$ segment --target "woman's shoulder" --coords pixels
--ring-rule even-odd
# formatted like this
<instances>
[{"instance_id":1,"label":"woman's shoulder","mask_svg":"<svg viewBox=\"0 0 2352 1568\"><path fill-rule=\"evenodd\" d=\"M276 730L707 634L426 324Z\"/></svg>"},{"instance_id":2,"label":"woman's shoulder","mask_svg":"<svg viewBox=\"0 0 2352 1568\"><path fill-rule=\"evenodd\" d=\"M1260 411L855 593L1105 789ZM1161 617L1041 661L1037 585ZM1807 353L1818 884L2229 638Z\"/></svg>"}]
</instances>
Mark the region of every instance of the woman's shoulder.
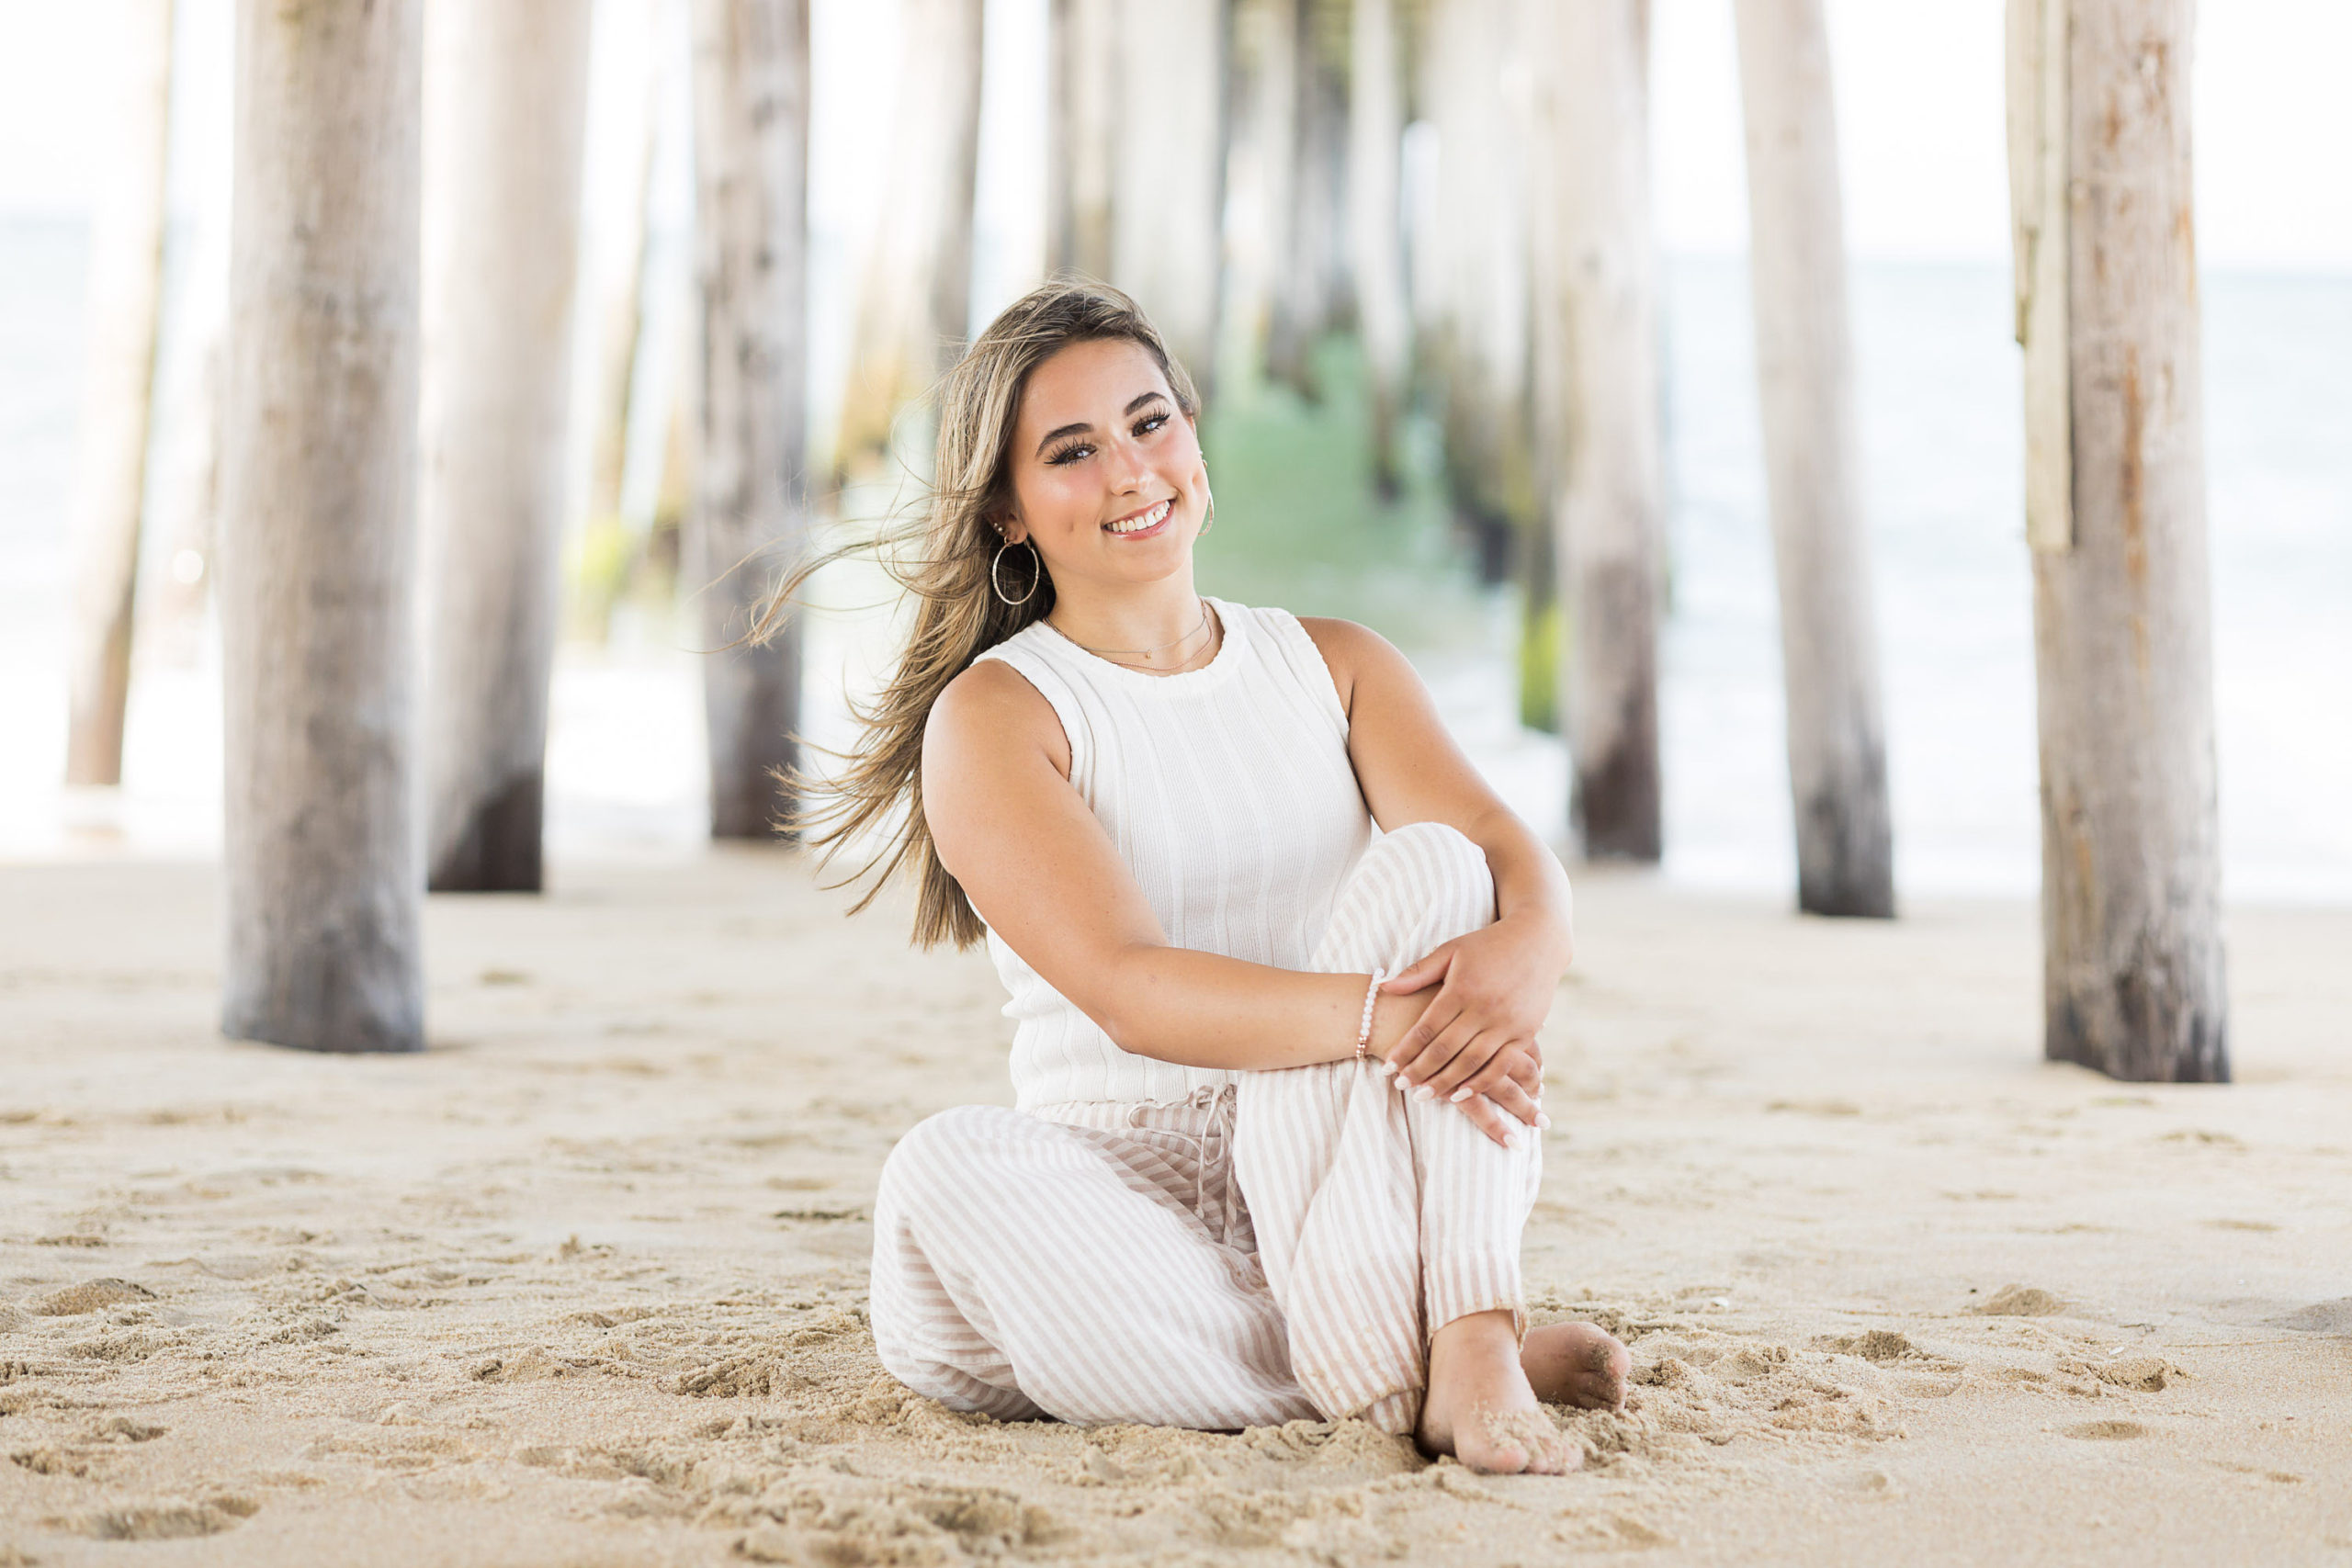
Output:
<instances>
[{"instance_id":1,"label":"woman's shoulder","mask_svg":"<svg viewBox=\"0 0 2352 1568\"><path fill-rule=\"evenodd\" d=\"M1000 722L1027 714L1051 716L1052 705L1031 677L1011 660L983 654L950 681L933 702L928 721L931 726Z\"/></svg>"},{"instance_id":2,"label":"woman's shoulder","mask_svg":"<svg viewBox=\"0 0 2352 1568\"><path fill-rule=\"evenodd\" d=\"M1353 655L1368 649L1386 648L1390 646L1378 633L1357 622L1329 616L1290 616L1293 621L1329 660L1333 654Z\"/></svg>"},{"instance_id":3,"label":"woman's shoulder","mask_svg":"<svg viewBox=\"0 0 2352 1568\"><path fill-rule=\"evenodd\" d=\"M1053 705L1025 671L1008 659L980 657L948 682L933 704L925 724L926 742L942 741L956 747L1037 745L1057 758L1057 765L1067 774L1069 753L1066 736Z\"/></svg>"}]
</instances>

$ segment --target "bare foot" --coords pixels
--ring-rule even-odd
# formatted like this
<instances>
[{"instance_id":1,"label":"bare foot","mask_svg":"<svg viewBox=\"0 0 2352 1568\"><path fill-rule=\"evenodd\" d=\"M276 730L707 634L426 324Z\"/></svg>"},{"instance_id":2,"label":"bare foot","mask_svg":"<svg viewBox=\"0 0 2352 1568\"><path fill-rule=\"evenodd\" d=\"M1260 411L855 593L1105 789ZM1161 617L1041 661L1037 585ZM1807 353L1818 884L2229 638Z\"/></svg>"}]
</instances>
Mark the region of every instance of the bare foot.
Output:
<instances>
[{"instance_id":1,"label":"bare foot","mask_svg":"<svg viewBox=\"0 0 2352 1568\"><path fill-rule=\"evenodd\" d=\"M1590 1322L1543 1325L1529 1331L1520 1359L1527 1378L1540 1401L1590 1409L1623 1409L1630 1371L1630 1355L1624 1345Z\"/></svg>"},{"instance_id":2,"label":"bare foot","mask_svg":"<svg viewBox=\"0 0 2352 1568\"><path fill-rule=\"evenodd\" d=\"M1465 1467L1490 1473L1566 1473L1581 1464L1582 1452L1561 1435L1544 1414L1521 1363L1510 1312L1499 1310L1458 1317L1439 1330L1431 1345L1429 1384L1416 1437L1424 1451L1454 1455Z\"/></svg>"}]
</instances>

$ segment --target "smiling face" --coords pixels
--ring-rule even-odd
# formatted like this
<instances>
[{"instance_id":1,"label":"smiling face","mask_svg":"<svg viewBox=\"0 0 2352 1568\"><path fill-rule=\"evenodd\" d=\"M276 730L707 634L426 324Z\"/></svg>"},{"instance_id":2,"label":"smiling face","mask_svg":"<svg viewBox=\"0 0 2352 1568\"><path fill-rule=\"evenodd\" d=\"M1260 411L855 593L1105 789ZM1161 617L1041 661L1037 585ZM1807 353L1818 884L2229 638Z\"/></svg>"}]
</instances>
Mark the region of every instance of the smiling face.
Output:
<instances>
[{"instance_id":1,"label":"smiling face","mask_svg":"<svg viewBox=\"0 0 2352 1568\"><path fill-rule=\"evenodd\" d=\"M1033 541L1062 595L1081 582L1117 588L1155 581L1189 570L1192 547L1204 521L1209 491L1193 420L1182 412L1161 367L1143 346L1127 339L1080 342L1059 350L1033 371L1023 395L1009 461L1015 509L1002 523L1007 539Z\"/></svg>"}]
</instances>

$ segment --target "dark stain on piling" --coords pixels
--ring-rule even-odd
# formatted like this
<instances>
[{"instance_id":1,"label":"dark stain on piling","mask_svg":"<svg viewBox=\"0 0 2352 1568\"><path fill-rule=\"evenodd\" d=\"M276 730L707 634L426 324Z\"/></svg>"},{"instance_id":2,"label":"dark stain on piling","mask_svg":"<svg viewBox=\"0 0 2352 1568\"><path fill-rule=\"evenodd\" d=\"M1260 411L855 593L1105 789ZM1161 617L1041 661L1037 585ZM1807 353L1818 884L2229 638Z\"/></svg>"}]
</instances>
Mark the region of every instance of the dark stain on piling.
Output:
<instances>
[{"instance_id":1,"label":"dark stain on piling","mask_svg":"<svg viewBox=\"0 0 2352 1568\"><path fill-rule=\"evenodd\" d=\"M2144 448L2146 411L2137 346L2126 347L2122 378L2122 435L2120 493L2134 663L2143 679L2149 674L2150 654L2147 626L2147 561Z\"/></svg>"}]
</instances>

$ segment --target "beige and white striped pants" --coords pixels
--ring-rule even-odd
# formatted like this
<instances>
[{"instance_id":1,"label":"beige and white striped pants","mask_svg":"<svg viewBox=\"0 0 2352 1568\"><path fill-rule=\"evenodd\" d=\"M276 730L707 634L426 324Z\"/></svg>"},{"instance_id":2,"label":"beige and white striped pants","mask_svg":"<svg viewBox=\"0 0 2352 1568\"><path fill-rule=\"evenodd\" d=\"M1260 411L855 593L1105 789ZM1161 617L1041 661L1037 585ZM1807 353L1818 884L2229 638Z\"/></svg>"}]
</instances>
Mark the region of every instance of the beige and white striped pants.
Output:
<instances>
[{"instance_id":1,"label":"beige and white striped pants","mask_svg":"<svg viewBox=\"0 0 2352 1568\"><path fill-rule=\"evenodd\" d=\"M876 1203L870 1318L882 1364L909 1386L954 1408L1019 1420L1048 1416L1080 1424L1141 1423L1215 1429L1358 1416L1390 1432L1411 1431L1418 1416L1430 1333L1464 1314L1508 1307L1523 1330L1520 1238L1540 1179L1540 1140L1527 1131L1510 1150L1493 1143L1453 1104L1402 1096L1367 1063L1239 1074L1236 1085L1173 1104L1069 1103L1027 1111L969 1106L934 1115L910 1131L886 1163ZM1481 851L1451 827L1416 823L1386 835L1367 851L1343 887L1311 966L1328 972L1394 971L1494 918L1492 880Z\"/></svg>"}]
</instances>

